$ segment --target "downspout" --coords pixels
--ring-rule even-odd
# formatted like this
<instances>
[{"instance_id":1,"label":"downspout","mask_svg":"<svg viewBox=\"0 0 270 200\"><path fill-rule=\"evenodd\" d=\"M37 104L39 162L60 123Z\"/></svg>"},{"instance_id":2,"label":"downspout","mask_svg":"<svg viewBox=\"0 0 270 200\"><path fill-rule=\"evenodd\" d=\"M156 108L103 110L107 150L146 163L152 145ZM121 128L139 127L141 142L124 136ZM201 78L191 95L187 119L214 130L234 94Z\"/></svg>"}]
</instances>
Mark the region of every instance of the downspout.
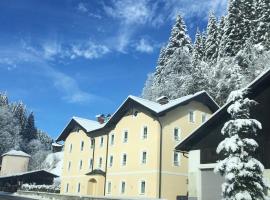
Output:
<instances>
[{"instance_id":1,"label":"downspout","mask_svg":"<svg viewBox=\"0 0 270 200\"><path fill-rule=\"evenodd\" d=\"M105 169L105 174L104 189L104 197L106 194L106 187L107 173L107 168L108 154L108 148L109 144L108 146L109 142L109 132L107 135L107 143L106 147L107 145L106 150L106 154Z\"/></svg>"},{"instance_id":2,"label":"downspout","mask_svg":"<svg viewBox=\"0 0 270 200\"><path fill-rule=\"evenodd\" d=\"M160 129L160 145L159 150L160 150L159 154L160 152L159 159L159 195L158 195L160 199L161 197L161 191L162 187L161 189L162 181L162 149L163 133L163 129L162 124L159 117L157 117L158 123L159 121Z\"/></svg>"}]
</instances>

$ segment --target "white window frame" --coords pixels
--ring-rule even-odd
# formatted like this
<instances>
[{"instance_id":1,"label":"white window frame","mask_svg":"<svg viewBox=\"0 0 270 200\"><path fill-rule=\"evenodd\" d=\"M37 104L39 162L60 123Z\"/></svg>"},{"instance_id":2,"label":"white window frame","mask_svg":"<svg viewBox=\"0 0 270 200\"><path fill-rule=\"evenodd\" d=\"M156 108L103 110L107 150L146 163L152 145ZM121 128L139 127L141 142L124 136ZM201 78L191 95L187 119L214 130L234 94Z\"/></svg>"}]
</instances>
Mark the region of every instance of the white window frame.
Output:
<instances>
[{"instance_id":1,"label":"white window frame","mask_svg":"<svg viewBox=\"0 0 270 200\"><path fill-rule=\"evenodd\" d=\"M110 155L109 158L109 167L112 167L113 165L113 158L114 160L113 155ZM112 159L111 160L111 158L112 158ZM112 162L111 163L111 161L112 161Z\"/></svg>"},{"instance_id":2,"label":"white window frame","mask_svg":"<svg viewBox=\"0 0 270 200\"><path fill-rule=\"evenodd\" d=\"M146 181L144 180L140 180L139 183L139 188L138 186L139 190L139 195L145 195L146 193ZM144 181L144 192L142 192L142 184Z\"/></svg>"},{"instance_id":3,"label":"white window frame","mask_svg":"<svg viewBox=\"0 0 270 200\"><path fill-rule=\"evenodd\" d=\"M93 159L91 157L89 160L89 169L92 169L93 165Z\"/></svg>"},{"instance_id":4,"label":"white window frame","mask_svg":"<svg viewBox=\"0 0 270 200\"><path fill-rule=\"evenodd\" d=\"M77 193L80 193L81 189L81 186L80 181L77 185Z\"/></svg>"},{"instance_id":5,"label":"white window frame","mask_svg":"<svg viewBox=\"0 0 270 200\"><path fill-rule=\"evenodd\" d=\"M69 191L69 183L66 183L65 193L68 193Z\"/></svg>"},{"instance_id":6,"label":"white window frame","mask_svg":"<svg viewBox=\"0 0 270 200\"><path fill-rule=\"evenodd\" d=\"M142 140L146 140L147 139L149 134L149 130L148 126L144 125L142 128L141 137ZM146 138L144 133L145 127L147 131L146 134Z\"/></svg>"},{"instance_id":7,"label":"white window frame","mask_svg":"<svg viewBox=\"0 0 270 200\"><path fill-rule=\"evenodd\" d=\"M80 147L80 151L83 151L84 149L84 141L82 139Z\"/></svg>"},{"instance_id":8,"label":"white window frame","mask_svg":"<svg viewBox=\"0 0 270 200\"><path fill-rule=\"evenodd\" d=\"M69 161L68 164L67 171L70 171L71 169L71 161Z\"/></svg>"},{"instance_id":9,"label":"white window frame","mask_svg":"<svg viewBox=\"0 0 270 200\"><path fill-rule=\"evenodd\" d=\"M93 149L94 147L94 138L91 138L90 141L90 149Z\"/></svg>"},{"instance_id":10,"label":"white window frame","mask_svg":"<svg viewBox=\"0 0 270 200\"><path fill-rule=\"evenodd\" d=\"M172 154L173 158L172 159L173 163L172 163L174 167L179 167L181 164L181 156L180 152L173 151L173 156ZM178 156L178 160L176 161L174 160L175 156L176 153Z\"/></svg>"},{"instance_id":11,"label":"white window frame","mask_svg":"<svg viewBox=\"0 0 270 200\"><path fill-rule=\"evenodd\" d=\"M125 194L126 192L126 182L127 181L123 180L120 182L120 186L119 189L120 189L119 193L121 194ZM124 186L124 191L121 189L123 189L122 186L123 182L124 184L125 188ZM123 192L122 193L122 191L123 191Z\"/></svg>"},{"instance_id":12,"label":"white window frame","mask_svg":"<svg viewBox=\"0 0 270 200\"><path fill-rule=\"evenodd\" d=\"M69 153L72 153L72 142L69 146Z\"/></svg>"},{"instance_id":13,"label":"white window frame","mask_svg":"<svg viewBox=\"0 0 270 200\"><path fill-rule=\"evenodd\" d=\"M107 194L111 194L112 190L112 183L113 182L109 181L107 183ZM110 187L109 188L109 186L110 186Z\"/></svg>"},{"instance_id":14,"label":"white window frame","mask_svg":"<svg viewBox=\"0 0 270 200\"><path fill-rule=\"evenodd\" d=\"M201 122L203 123L207 121L207 114L206 113L202 113L201 118ZM205 118L205 119L204 120L204 118Z\"/></svg>"},{"instance_id":15,"label":"white window frame","mask_svg":"<svg viewBox=\"0 0 270 200\"><path fill-rule=\"evenodd\" d=\"M121 162L121 166L125 167L126 165L127 167L127 153L122 153ZM125 154L126 158L125 165L123 161L125 160L123 159Z\"/></svg>"},{"instance_id":16,"label":"white window frame","mask_svg":"<svg viewBox=\"0 0 270 200\"><path fill-rule=\"evenodd\" d=\"M145 150L144 149L141 153L141 158L140 163L143 165L147 164L147 162L148 152ZM144 163L143 154L146 153L146 156L145 161Z\"/></svg>"},{"instance_id":17,"label":"white window frame","mask_svg":"<svg viewBox=\"0 0 270 200\"><path fill-rule=\"evenodd\" d=\"M98 169L101 169L102 167L103 158L101 157L99 157L98 162ZM100 161L101 161L101 162L100 163Z\"/></svg>"},{"instance_id":18,"label":"white window frame","mask_svg":"<svg viewBox=\"0 0 270 200\"><path fill-rule=\"evenodd\" d=\"M104 143L104 137L102 135L100 138L100 147L103 147Z\"/></svg>"},{"instance_id":19,"label":"white window frame","mask_svg":"<svg viewBox=\"0 0 270 200\"><path fill-rule=\"evenodd\" d=\"M110 137L110 145L113 146L115 142L115 134L113 132Z\"/></svg>"},{"instance_id":20,"label":"white window frame","mask_svg":"<svg viewBox=\"0 0 270 200\"><path fill-rule=\"evenodd\" d=\"M128 137L129 133L128 130L124 130L122 137L122 142L124 143L128 143ZM127 134L127 138L125 138L126 132Z\"/></svg>"},{"instance_id":21,"label":"white window frame","mask_svg":"<svg viewBox=\"0 0 270 200\"><path fill-rule=\"evenodd\" d=\"M195 123L196 119L195 112L195 110L189 110L188 115L188 119L189 123ZM191 113L193 113L192 117L193 115L193 117L192 121L191 119Z\"/></svg>"},{"instance_id":22,"label":"white window frame","mask_svg":"<svg viewBox=\"0 0 270 200\"><path fill-rule=\"evenodd\" d=\"M175 127L173 130L173 140L177 142L179 142L181 139L181 129L179 127ZM175 135L175 132L176 128L178 131L178 136L176 139Z\"/></svg>"},{"instance_id":23,"label":"white window frame","mask_svg":"<svg viewBox=\"0 0 270 200\"><path fill-rule=\"evenodd\" d=\"M83 166L83 161L81 159L79 162L79 170L82 170Z\"/></svg>"}]
</instances>

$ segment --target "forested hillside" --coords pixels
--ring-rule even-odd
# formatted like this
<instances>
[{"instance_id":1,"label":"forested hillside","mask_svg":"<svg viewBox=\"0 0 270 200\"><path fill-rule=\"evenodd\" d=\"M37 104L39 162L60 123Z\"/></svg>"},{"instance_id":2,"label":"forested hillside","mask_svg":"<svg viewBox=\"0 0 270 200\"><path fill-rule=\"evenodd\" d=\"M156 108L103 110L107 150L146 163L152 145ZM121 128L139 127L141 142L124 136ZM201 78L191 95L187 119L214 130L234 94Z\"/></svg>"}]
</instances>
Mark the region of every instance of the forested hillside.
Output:
<instances>
[{"instance_id":1,"label":"forested hillside","mask_svg":"<svg viewBox=\"0 0 270 200\"><path fill-rule=\"evenodd\" d=\"M36 126L33 112L28 113L25 106L22 102L16 103L10 103L6 94L0 92L0 155L12 149L21 150L31 155L29 170L42 168L42 163L50 152L52 140L46 133L39 130Z\"/></svg>"},{"instance_id":2,"label":"forested hillside","mask_svg":"<svg viewBox=\"0 0 270 200\"><path fill-rule=\"evenodd\" d=\"M270 67L270 7L270 2L267 0L229 0L227 15L217 19L214 14L210 12L206 31L197 31L194 43L192 43L187 31L185 23L182 17L178 16L175 24L172 29L170 38L166 46L162 47L160 53L155 71L149 75L142 93L142 97L152 100L156 100L159 96L165 95L172 99L203 90L206 90L221 105L225 102L228 95L231 91L241 88L250 82L263 71Z\"/></svg>"}]
</instances>

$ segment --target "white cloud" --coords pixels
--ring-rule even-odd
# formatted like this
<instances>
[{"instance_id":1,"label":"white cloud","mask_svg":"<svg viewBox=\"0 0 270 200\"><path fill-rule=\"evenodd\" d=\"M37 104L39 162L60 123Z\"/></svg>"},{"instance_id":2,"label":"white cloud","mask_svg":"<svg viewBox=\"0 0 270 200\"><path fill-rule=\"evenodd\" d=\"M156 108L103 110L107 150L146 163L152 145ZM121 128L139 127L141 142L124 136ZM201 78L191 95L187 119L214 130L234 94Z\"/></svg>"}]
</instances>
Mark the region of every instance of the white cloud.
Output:
<instances>
[{"instance_id":1,"label":"white cloud","mask_svg":"<svg viewBox=\"0 0 270 200\"><path fill-rule=\"evenodd\" d=\"M154 48L147 40L142 38L139 42L139 43L136 44L136 50L143 53L152 53L154 49Z\"/></svg>"},{"instance_id":2,"label":"white cloud","mask_svg":"<svg viewBox=\"0 0 270 200\"><path fill-rule=\"evenodd\" d=\"M81 2L80 2L77 7L77 10L81 12L86 13L88 12L88 10L85 4Z\"/></svg>"},{"instance_id":3,"label":"white cloud","mask_svg":"<svg viewBox=\"0 0 270 200\"><path fill-rule=\"evenodd\" d=\"M122 23L129 24L143 24L147 22L151 18L151 14L152 14L151 8L147 0L139 0L135 1L131 0L116 0L111 2L114 4L111 6L104 5L104 9L107 14L117 19L121 20Z\"/></svg>"},{"instance_id":4,"label":"white cloud","mask_svg":"<svg viewBox=\"0 0 270 200\"><path fill-rule=\"evenodd\" d=\"M101 57L106 54L110 51L108 47L104 45L98 44L92 43L94 42L89 41L88 43L84 44L78 44L72 45L72 47L69 52L71 58L73 59L78 57L82 57L86 59L96 59Z\"/></svg>"},{"instance_id":5,"label":"white cloud","mask_svg":"<svg viewBox=\"0 0 270 200\"><path fill-rule=\"evenodd\" d=\"M70 103L83 103L91 101L97 99L101 98L97 96L85 91L80 88L76 80L72 77L58 70L50 64L47 60L40 56L24 48L20 48L16 47L10 48L5 47L4 49L0 49L0 58L1 56L0 64L4 64L9 71L9 64L15 65L18 67L21 65L28 66L31 70L35 70L36 75L41 77L50 79L53 85L59 92L62 96L62 99ZM24 65L28 63L30 65Z\"/></svg>"}]
</instances>

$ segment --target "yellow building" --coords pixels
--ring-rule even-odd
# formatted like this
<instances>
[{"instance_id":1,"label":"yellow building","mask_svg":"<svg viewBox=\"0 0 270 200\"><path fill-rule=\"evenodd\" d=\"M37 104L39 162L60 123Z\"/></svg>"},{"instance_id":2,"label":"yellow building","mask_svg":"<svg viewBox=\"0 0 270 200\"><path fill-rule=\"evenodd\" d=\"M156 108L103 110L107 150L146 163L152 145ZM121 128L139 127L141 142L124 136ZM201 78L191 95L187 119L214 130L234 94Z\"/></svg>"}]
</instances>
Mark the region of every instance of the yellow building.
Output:
<instances>
[{"instance_id":1,"label":"yellow building","mask_svg":"<svg viewBox=\"0 0 270 200\"><path fill-rule=\"evenodd\" d=\"M109 120L105 123L101 124L95 121L74 117L70 121L56 141L64 141L64 158L61 187L61 194L104 196L136 197L147 198L162 198L170 200L175 200L177 196L187 196L187 159L179 153L174 151L175 146L184 138L205 121L212 113L218 109L218 106L206 92L200 92L193 95L186 96L175 100L170 101L165 97L160 98L157 103L133 96L128 97Z\"/></svg>"}]
</instances>

